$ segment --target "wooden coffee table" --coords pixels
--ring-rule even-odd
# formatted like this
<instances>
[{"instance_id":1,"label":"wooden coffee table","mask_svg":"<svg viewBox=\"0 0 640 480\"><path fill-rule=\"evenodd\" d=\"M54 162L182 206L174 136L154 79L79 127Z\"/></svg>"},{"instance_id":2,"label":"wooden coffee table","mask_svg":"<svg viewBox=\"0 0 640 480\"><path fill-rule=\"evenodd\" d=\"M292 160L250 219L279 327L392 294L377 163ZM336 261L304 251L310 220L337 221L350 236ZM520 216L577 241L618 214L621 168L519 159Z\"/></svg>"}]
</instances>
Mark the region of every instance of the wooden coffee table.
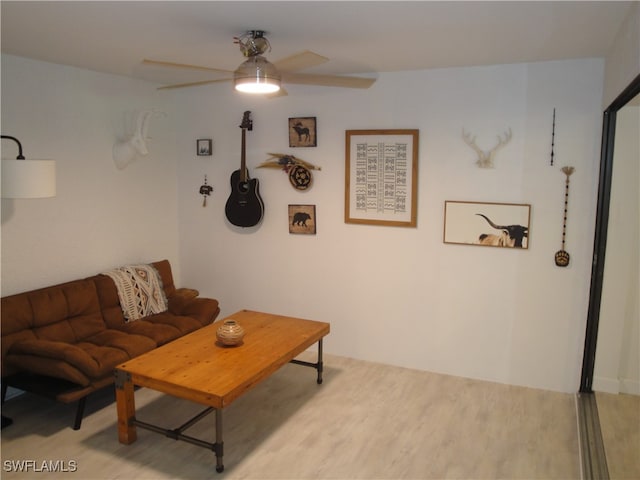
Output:
<instances>
[{"instance_id":1,"label":"wooden coffee table","mask_svg":"<svg viewBox=\"0 0 640 480\"><path fill-rule=\"evenodd\" d=\"M122 364L116 368L115 377L119 442L130 445L137 439L136 427L147 429L177 440L182 440L214 451L216 455L216 471L223 472L223 439L222 410L240 396L289 362L317 369L317 383L322 383L322 340L330 331L329 323L320 322L258 312L243 310L228 317L236 320L246 331L243 344L233 347L224 347L216 342L216 331L223 321L217 322ZM134 386L145 387L205 405L206 409L178 428L170 430L138 420L135 415ZM214 410L216 417L216 439L214 444L183 434L185 430ZM317 342L318 346L317 364L295 359L295 357Z\"/></svg>"}]
</instances>

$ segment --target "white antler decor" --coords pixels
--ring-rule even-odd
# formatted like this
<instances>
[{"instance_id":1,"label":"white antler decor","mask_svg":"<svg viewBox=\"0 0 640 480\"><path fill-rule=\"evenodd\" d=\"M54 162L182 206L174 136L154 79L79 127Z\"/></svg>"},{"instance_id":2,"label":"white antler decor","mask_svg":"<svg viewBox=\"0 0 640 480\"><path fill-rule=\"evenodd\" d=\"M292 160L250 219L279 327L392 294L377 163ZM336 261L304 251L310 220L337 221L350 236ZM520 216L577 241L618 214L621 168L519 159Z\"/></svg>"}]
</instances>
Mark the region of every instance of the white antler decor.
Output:
<instances>
[{"instance_id":1,"label":"white antler decor","mask_svg":"<svg viewBox=\"0 0 640 480\"><path fill-rule=\"evenodd\" d=\"M151 116L158 115L166 115L165 113L155 110L146 110L138 113L135 130L123 140L116 141L112 151L113 159L118 169L123 169L131 163L136 160L138 156L144 156L148 154L148 151L146 142L148 138L148 123Z\"/></svg>"},{"instance_id":2,"label":"white antler decor","mask_svg":"<svg viewBox=\"0 0 640 480\"><path fill-rule=\"evenodd\" d=\"M493 160L497 150L508 143L512 137L512 132L510 127L504 134L504 138L500 135L498 135L498 144L490 150L485 152L478 147L475 141L476 137L471 138L471 134L465 132L463 127L462 136L464 140L478 155L476 163L480 168L494 168Z\"/></svg>"}]
</instances>

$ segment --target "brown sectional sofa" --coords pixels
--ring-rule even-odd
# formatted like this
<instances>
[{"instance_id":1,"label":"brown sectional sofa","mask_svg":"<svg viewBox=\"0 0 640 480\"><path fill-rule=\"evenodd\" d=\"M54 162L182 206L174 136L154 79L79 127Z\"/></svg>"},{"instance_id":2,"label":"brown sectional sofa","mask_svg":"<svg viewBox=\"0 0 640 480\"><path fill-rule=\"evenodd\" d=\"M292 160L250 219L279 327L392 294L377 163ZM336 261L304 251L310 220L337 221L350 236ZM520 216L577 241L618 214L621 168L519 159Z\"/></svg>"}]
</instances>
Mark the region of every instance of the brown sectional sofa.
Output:
<instances>
[{"instance_id":1,"label":"brown sectional sofa","mask_svg":"<svg viewBox=\"0 0 640 480\"><path fill-rule=\"evenodd\" d=\"M212 323L220 312L218 300L199 297L196 290L175 287L169 260L163 260L152 264L159 273L168 303L168 311L129 322L125 320L114 281L107 275L99 274L91 277L1 298L1 348L2 402L9 386L49 396L66 403L79 401L74 428L80 429L87 394L114 383L113 371L116 365Z\"/></svg>"}]
</instances>

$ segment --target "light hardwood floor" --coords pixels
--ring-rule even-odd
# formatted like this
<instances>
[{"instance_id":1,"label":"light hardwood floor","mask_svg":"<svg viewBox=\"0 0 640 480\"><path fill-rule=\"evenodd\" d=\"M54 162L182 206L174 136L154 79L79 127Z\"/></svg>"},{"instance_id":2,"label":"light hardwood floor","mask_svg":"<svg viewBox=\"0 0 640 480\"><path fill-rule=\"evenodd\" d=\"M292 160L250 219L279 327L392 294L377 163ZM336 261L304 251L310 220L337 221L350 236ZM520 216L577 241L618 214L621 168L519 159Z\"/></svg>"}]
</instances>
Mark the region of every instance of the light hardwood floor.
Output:
<instances>
[{"instance_id":1,"label":"light hardwood floor","mask_svg":"<svg viewBox=\"0 0 640 480\"><path fill-rule=\"evenodd\" d=\"M621 394L616 395L598 392L596 394L598 412L609 474L611 480L640 480L640 396Z\"/></svg>"},{"instance_id":2,"label":"light hardwood floor","mask_svg":"<svg viewBox=\"0 0 640 480\"><path fill-rule=\"evenodd\" d=\"M222 479L232 478L265 479L580 479L576 413L574 395L490 383L325 355L324 385L315 384L315 370L289 364L224 410L225 472L215 473L215 455L209 450L138 429L138 440L129 446L118 444L114 396L111 390L88 398L86 417L80 431L72 431L73 406L57 404L30 395L10 400L3 406L3 413L13 418L15 423L2 431L2 479L57 478L111 479ZM197 405L142 388L136 392L137 418L174 429L203 408ZM20 473L7 471L7 461L28 460L76 461L77 473ZM185 433L214 441L214 415L210 415Z\"/></svg>"}]
</instances>

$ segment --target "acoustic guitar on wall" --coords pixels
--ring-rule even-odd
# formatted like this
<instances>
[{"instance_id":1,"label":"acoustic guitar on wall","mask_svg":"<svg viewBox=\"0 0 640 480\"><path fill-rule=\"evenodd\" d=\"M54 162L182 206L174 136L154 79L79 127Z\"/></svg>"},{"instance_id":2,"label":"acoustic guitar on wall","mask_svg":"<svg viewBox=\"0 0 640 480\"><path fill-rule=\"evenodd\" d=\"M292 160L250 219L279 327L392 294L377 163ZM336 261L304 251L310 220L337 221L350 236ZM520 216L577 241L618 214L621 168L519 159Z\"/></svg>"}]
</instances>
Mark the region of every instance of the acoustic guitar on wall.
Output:
<instances>
[{"instance_id":1,"label":"acoustic guitar on wall","mask_svg":"<svg viewBox=\"0 0 640 480\"><path fill-rule=\"evenodd\" d=\"M258 179L250 179L246 164L246 131L253 128L250 111L245 111L243 117L240 127L242 131L241 156L241 162L240 169L233 172L230 179L231 187L231 193L226 203L225 210L227 219L234 225L242 227L251 227L256 225L261 221L264 211L264 205L259 193L259 188Z\"/></svg>"}]
</instances>

